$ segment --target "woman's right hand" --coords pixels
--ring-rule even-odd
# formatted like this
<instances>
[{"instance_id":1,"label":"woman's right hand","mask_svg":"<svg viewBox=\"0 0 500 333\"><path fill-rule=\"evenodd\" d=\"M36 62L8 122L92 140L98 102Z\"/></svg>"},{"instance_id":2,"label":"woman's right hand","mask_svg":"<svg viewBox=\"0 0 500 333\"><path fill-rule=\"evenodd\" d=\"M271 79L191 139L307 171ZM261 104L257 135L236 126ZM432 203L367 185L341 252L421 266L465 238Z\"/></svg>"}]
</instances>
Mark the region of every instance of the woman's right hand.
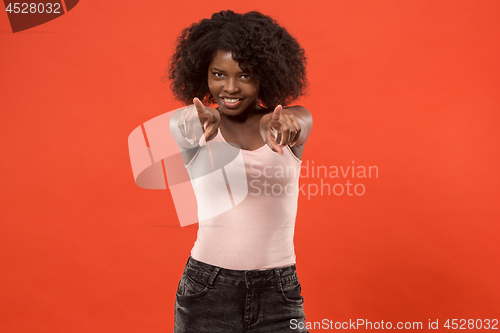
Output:
<instances>
[{"instance_id":1,"label":"woman's right hand","mask_svg":"<svg viewBox=\"0 0 500 333\"><path fill-rule=\"evenodd\" d=\"M193 101L197 111L200 123L204 132L202 136L199 141L200 146L204 145L206 141L210 141L217 135L220 124L220 114L217 109L205 106L203 104L198 98L194 98Z\"/></svg>"},{"instance_id":2,"label":"woman's right hand","mask_svg":"<svg viewBox=\"0 0 500 333\"><path fill-rule=\"evenodd\" d=\"M220 115L217 109L204 106L198 98L194 98L193 101L195 108L186 108L180 115L177 122L177 126L180 134L191 146L197 144L202 145L207 141L211 140L216 136L220 122Z\"/></svg>"}]
</instances>

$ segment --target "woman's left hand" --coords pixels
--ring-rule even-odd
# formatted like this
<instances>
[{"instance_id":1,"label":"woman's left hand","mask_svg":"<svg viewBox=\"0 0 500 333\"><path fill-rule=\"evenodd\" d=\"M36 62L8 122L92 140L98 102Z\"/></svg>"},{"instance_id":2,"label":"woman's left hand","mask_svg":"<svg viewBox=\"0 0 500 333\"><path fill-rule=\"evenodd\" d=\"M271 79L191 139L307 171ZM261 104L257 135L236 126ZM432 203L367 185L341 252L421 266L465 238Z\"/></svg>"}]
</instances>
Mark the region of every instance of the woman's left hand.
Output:
<instances>
[{"instance_id":1,"label":"woman's left hand","mask_svg":"<svg viewBox=\"0 0 500 333\"><path fill-rule=\"evenodd\" d=\"M273 112L262 117L260 121L260 133L265 143L274 151L283 156L283 147L289 145L292 147L298 141L301 131L301 127L294 114L290 111L286 109L283 109L281 105L278 105Z\"/></svg>"}]
</instances>

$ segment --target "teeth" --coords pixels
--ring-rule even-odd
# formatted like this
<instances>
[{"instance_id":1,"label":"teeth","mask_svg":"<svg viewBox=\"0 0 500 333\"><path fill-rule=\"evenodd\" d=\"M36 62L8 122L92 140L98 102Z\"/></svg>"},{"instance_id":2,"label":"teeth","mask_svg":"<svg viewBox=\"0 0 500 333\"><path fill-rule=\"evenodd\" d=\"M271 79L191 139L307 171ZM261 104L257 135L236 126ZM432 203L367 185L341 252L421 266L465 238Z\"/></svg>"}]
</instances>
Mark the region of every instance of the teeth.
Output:
<instances>
[{"instance_id":1,"label":"teeth","mask_svg":"<svg viewBox=\"0 0 500 333\"><path fill-rule=\"evenodd\" d=\"M235 103L240 100L238 99L232 99L224 98L225 101L229 103Z\"/></svg>"}]
</instances>

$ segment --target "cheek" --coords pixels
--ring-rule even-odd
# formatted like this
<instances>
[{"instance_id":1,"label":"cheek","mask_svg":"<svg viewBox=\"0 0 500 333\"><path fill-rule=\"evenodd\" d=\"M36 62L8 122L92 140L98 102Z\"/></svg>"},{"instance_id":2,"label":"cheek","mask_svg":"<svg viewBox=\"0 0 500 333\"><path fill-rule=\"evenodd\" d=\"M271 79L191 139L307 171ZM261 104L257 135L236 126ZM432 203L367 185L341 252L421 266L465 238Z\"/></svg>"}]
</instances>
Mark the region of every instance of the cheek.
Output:
<instances>
[{"instance_id":1,"label":"cheek","mask_svg":"<svg viewBox=\"0 0 500 333\"><path fill-rule=\"evenodd\" d=\"M254 90L253 94L258 98L259 94L259 87L258 86L254 88Z\"/></svg>"},{"instance_id":2,"label":"cheek","mask_svg":"<svg viewBox=\"0 0 500 333\"><path fill-rule=\"evenodd\" d=\"M209 90L212 95L216 93L217 88L217 84L210 80L207 81Z\"/></svg>"},{"instance_id":3,"label":"cheek","mask_svg":"<svg viewBox=\"0 0 500 333\"><path fill-rule=\"evenodd\" d=\"M254 87L254 94L258 96L259 94L260 89L259 91L260 86L259 83L255 83L253 89Z\"/></svg>"}]
</instances>

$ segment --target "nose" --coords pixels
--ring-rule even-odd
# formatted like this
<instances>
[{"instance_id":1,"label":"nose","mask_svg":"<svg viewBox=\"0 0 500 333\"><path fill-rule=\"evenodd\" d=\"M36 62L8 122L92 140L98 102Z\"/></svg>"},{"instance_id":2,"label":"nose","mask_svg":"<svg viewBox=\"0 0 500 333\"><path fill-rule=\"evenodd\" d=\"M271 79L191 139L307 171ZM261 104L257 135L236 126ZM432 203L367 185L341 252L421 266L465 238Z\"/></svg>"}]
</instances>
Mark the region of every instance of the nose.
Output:
<instances>
[{"instance_id":1,"label":"nose","mask_svg":"<svg viewBox=\"0 0 500 333\"><path fill-rule=\"evenodd\" d=\"M233 78L227 78L224 85L224 91L230 94L235 93L239 91L239 86L237 80Z\"/></svg>"}]
</instances>

